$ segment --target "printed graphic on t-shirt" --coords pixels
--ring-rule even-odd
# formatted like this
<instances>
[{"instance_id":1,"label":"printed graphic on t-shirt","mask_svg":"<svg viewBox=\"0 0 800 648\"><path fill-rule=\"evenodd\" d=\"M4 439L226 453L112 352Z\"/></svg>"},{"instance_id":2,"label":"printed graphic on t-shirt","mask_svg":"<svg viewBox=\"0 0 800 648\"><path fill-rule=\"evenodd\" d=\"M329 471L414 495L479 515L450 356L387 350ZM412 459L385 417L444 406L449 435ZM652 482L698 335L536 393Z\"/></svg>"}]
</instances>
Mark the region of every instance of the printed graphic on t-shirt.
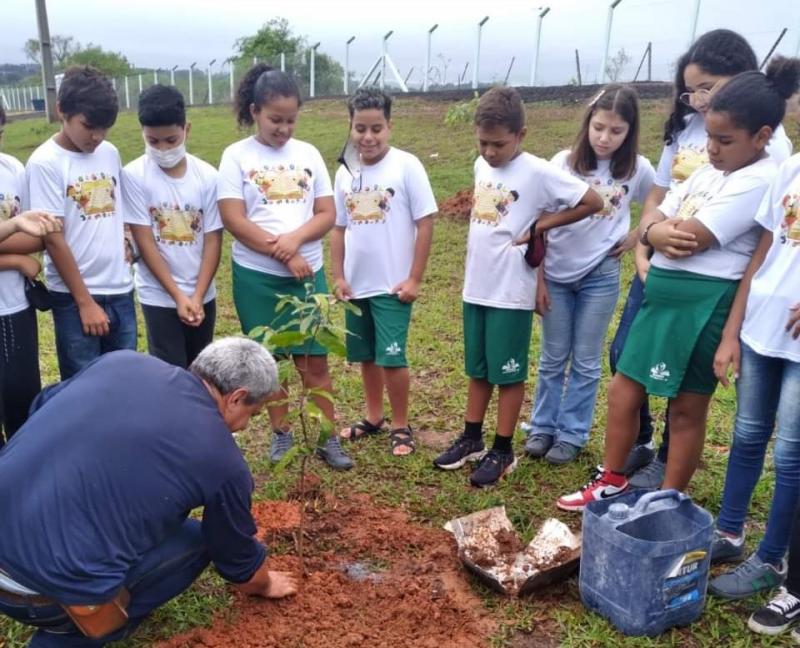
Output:
<instances>
[{"instance_id":1,"label":"printed graphic on t-shirt","mask_svg":"<svg viewBox=\"0 0 800 648\"><path fill-rule=\"evenodd\" d=\"M781 203L784 211L784 216L781 225L781 229L780 240L782 244L788 244L794 247L800 246L800 192L796 193L787 193L784 197Z\"/></svg>"},{"instance_id":2,"label":"printed graphic on t-shirt","mask_svg":"<svg viewBox=\"0 0 800 648\"><path fill-rule=\"evenodd\" d=\"M495 183L482 181L475 184L474 199L470 220L496 226L508 212L509 206L519 198L519 193L506 187L501 183Z\"/></svg>"},{"instance_id":3,"label":"printed graphic on t-shirt","mask_svg":"<svg viewBox=\"0 0 800 648\"><path fill-rule=\"evenodd\" d=\"M17 215L21 212L21 201L20 197L12 194L7 194L0 192L0 221L5 221Z\"/></svg>"},{"instance_id":4,"label":"printed graphic on t-shirt","mask_svg":"<svg viewBox=\"0 0 800 648\"><path fill-rule=\"evenodd\" d=\"M689 178L693 172L710 161L705 146L689 145L679 148L672 161L672 165L671 176L674 181L682 182Z\"/></svg>"},{"instance_id":5,"label":"printed graphic on t-shirt","mask_svg":"<svg viewBox=\"0 0 800 648\"><path fill-rule=\"evenodd\" d=\"M705 191L688 194L683 200L679 208L675 217L680 220L688 220L694 217L705 205L711 198L712 194Z\"/></svg>"},{"instance_id":6,"label":"printed graphic on t-shirt","mask_svg":"<svg viewBox=\"0 0 800 648\"><path fill-rule=\"evenodd\" d=\"M347 193L345 197L345 205L350 221L355 224L382 223L386 221L386 215L390 210L390 203L395 194L394 189L390 188L385 189L376 185L371 188L365 188L357 192Z\"/></svg>"},{"instance_id":7,"label":"printed graphic on t-shirt","mask_svg":"<svg viewBox=\"0 0 800 648\"><path fill-rule=\"evenodd\" d=\"M171 245L193 245L197 240L197 236L200 232L203 213L202 209L195 208L187 204L182 207L178 204L163 203L149 208L150 215L157 228L156 241Z\"/></svg>"},{"instance_id":8,"label":"printed graphic on t-shirt","mask_svg":"<svg viewBox=\"0 0 800 648\"><path fill-rule=\"evenodd\" d=\"M602 219L613 220L615 214L619 209L625 196L629 193L630 189L629 185L620 183L612 179L605 181L598 179L594 179L591 183L591 188L595 190L603 199L604 203L603 209L592 215L591 219Z\"/></svg>"},{"instance_id":9,"label":"printed graphic on t-shirt","mask_svg":"<svg viewBox=\"0 0 800 648\"><path fill-rule=\"evenodd\" d=\"M248 174L248 180L257 187L262 195L262 203L299 202L303 201L311 188L312 173L310 169L303 169L294 164L282 165L270 166L266 165L257 170L251 170Z\"/></svg>"},{"instance_id":10,"label":"printed graphic on t-shirt","mask_svg":"<svg viewBox=\"0 0 800 648\"><path fill-rule=\"evenodd\" d=\"M104 218L112 216L115 210L115 190L117 181L115 177L102 173L78 177L75 183L68 186L66 192L67 197L75 201L79 207L81 220Z\"/></svg>"}]
</instances>

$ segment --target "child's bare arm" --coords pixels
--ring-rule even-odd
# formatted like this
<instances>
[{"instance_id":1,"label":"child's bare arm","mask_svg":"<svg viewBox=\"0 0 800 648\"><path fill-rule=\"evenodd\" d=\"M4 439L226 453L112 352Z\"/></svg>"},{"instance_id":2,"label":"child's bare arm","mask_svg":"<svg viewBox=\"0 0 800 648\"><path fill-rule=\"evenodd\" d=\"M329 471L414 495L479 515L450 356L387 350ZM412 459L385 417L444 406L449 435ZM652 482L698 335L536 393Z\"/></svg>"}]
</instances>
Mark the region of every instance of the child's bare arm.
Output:
<instances>
[{"instance_id":1,"label":"child's bare arm","mask_svg":"<svg viewBox=\"0 0 800 648\"><path fill-rule=\"evenodd\" d=\"M543 212L535 222L535 233L539 234L554 228L563 226L580 220L590 215L599 211L603 208L603 200L601 196L592 189L588 189L579 202L575 207L556 212Z\"/></svg>"},{"instance_id":2,"label":"child's bare arm","mask_svg":"<svg viewBox=\"0 0 800 648\"><path fill-rule=\"evenodd\" d=\"M397 295L400 301L407 303L415 301L419 293L419 287L423 278L430 252L432 242L434 218L432 214L417 220L415 224L417 229L412 266L408 278L393 288L392 293Z\"/></svg>"},{"instance_id":3,"label":"child's bare arm","mask_svg":"<svg viewBox=\"0 0 800 648\"><path fill-rule=\"evenodd\" d=\"M192 300L196 310L202 319L204 315L203 304L203 300L208 289L217 271L220 262L223 230L216 230L205 234L204 237L202 258L196 286Z\"/></svg>"},{"instance_id":4,"label":"child's bare arm","mask_svg":"<svg viewBox=\"0 0 800 648\"><path fill-rule=\"evenodd\" d=\"M330 246L331 268L334 285L334 292L337 299L346 300L352 297L351 289L344 277L345 234L346 228L342 226L335 226L331 232L330 241Z\"/></svg>"},{"instance_id":5,"label":"child's bare arm","mask_svg":"<svg viewBox=\"0 0 800 648\"><path fill-rule=\"evenodd\" d=\"M0 254L0 270L15 270L21 273L30 279L35 278L41 270L41 265L38 260L30 256L19 254Z\"/></svg>"},{"instance_id":6,"label":"child's bare arm","mask_svg":"<svg viewBox=\"0 0 800 648\"><path fill-rule=\"evenodd\" d=\"M219 211L224 227L242 244L255 251L270 257L274 256L274 245L268 241L275 236L258 226L247 218L246 208L243 200L235 198L225 198L218 201Z\"/></svg>"},{"instance_id":7,"label":"child's bare arm","mask_svg":"<svg viewBox=\"0 0 800 648\"><path fill-rule=\"evenodd\" d=\"M314 205L314 215L310 220L295 230L281 235L273 235L268 241L274 245L274 257L285 264L296 254L300 246L305 243L322 239L333 227L335 223L335 204L332 196L315 198Z\"/></svg>"}]
</instances>

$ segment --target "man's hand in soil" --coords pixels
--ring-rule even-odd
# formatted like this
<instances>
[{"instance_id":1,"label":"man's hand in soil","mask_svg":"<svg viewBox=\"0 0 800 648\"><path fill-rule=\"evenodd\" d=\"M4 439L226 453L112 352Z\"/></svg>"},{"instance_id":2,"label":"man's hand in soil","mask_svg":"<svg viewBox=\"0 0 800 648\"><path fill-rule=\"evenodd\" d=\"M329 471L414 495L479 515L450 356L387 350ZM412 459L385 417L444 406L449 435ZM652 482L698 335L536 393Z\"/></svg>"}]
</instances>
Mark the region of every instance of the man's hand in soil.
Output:
<instances>
[{"instance_id":1,"label":"man's hand in soil","mask_svg":"<svg viewBox=\"0 0 800 648\"><path fill-rule=\"evenodd\" d=\"M296 594L298 589L297 577L293 572L277 571L268 571L268 581L261 595L266 598L273 599L277 599L287 597Z\"/></svg>"}]
</instances>

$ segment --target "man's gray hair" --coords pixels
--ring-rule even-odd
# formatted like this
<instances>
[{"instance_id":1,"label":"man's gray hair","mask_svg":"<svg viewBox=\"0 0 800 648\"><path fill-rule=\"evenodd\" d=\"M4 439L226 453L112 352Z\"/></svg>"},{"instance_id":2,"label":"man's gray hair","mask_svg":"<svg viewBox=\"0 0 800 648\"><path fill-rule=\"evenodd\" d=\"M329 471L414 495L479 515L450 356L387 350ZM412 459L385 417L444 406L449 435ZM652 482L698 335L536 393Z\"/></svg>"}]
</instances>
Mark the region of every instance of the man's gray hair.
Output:
<instances>
[{"instance_id":1,"label":"man's gray hair","mask_svg":"<svg viewBox=\"0 0 800 648\"><path fill-rule=\"evenodd\" d=\"M216 340L201 351L189 368L191 372L212 385L223 395L240 388L244 389L249 393L245 401L249 404L260 402L267 396L277 391L279 387L277 365L270 353L259 343L243 337L227 337Z\"/></svg>"}]
</instances>

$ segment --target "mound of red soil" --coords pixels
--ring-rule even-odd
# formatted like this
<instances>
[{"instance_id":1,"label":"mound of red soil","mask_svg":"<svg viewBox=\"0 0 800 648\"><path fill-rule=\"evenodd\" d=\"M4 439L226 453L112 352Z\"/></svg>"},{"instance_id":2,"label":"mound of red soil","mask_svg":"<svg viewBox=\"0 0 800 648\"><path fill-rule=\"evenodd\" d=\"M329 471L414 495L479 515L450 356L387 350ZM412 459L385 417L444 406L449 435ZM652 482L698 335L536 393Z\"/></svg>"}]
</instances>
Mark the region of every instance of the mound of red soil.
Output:
<instances>
[{"instance_id":1,"label":"mound of red soil","mask_svg":"<svg viewBox=\"0 0 800 648\"><path fill-rule=\"evenodd\" d=\"M439 205L439 213L443 215L459 219L469 219L473 204L473 188L469 187L459 191Z\"/></svg>"},{"instance_id":2,"label":"mound of red soil","mask_svg":"<svg viewBox=\"0 0 800 648\"><path fill-rule=\"evenodd\" d=\"M485 647L496 626L477 597L458 561L454 540L445 530L424 528L410 521L401 510L376 507L367 496L355 495L346 500L324 498L307 519L306 573L299 593L290 599L271 601L236 594L234 622L216 621L210 629L197 629L158 644L158 648L261 648L284 647L325 648L360 646L402 648ZM292 532L291 526L299 522L298 502L261 502L253 507L259 526L259 537L276 532ZM273 568L300 571L296 556L272 556L269 563Z\"/></svg>"}]
</instances>

